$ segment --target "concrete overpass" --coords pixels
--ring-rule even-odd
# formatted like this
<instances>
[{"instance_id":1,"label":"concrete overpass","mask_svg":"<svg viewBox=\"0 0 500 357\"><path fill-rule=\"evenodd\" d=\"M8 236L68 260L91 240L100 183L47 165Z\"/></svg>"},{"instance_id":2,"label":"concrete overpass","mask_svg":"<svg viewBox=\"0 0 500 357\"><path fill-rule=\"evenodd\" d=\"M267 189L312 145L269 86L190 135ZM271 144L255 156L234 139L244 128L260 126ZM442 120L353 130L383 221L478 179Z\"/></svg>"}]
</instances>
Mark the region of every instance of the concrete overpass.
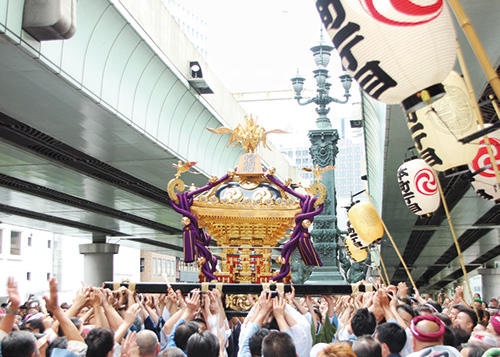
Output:
<instances>
[{"instance_id":1,"label":"concrete overpass","mask_svg":"<svg viewBox=\"0 0 500 357\"><path fill-rule=\"evenodd\" d=\"M180 217L170 208L166 185L176 171L171 165L179 160L198 161L196 169L201 175L186 174L183 178L187 184L203 185L211 175L221 175L234 166L241 152L239 148L226 148L228 137L211 134L204 128L225 125L233 128L244 117L244 111L210 70L195 48L182 32L160 0L139 1L123 0L93 0L77 2L77 33L69 40L38 42L22 29L24 1L0 0L0 220L6 223L42 229L69 236L93 236L95 242L103 242L106 236L118 236L138 242L141 247L180 255ZM190 60L202 64L203 74L215 94L200 95L188 82ZM295 177L296 172L276 150L260 152L266 167L276 167L280 177Z\"/></svg>"}]
</instances>

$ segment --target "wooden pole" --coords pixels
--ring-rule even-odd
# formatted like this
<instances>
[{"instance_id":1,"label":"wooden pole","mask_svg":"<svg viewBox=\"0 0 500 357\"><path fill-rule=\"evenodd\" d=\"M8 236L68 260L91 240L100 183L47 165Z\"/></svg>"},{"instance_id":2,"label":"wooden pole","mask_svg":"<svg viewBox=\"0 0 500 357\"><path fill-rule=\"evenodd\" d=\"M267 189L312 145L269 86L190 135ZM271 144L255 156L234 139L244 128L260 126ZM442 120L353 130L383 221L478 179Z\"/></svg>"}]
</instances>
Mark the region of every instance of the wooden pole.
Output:
<instances>
[{"instance_id":1,"label":"wooden pole","mask_svg":"<svg viewBox=\"0 0 500 357\"><path fill-rule=\"evenodd\" d=\"M461 266L468 292L472 301L472 305L478 319L480 320L478 311L474 304L472 291L470 286L466 267L465 266L462 253L452 222L450 213L447 205L446 198L443 191L439 178L435 170L433 170L435 176L438 184L438 187L442 202L446 215L449 225L452 236L457 252L459 260Z\"/></svg>"},{"instance_id":2,"label":"wooden pole","mask_svg":"<svg viewBox=\"0 0 500 357\"><path fill-rule=\"evenodd\" d=\"M387 285L388 287L391 283L389 278L388 275L386 267L382 257L380 247L378 246L376 247L379 258L385 275L387 283Z\"/></svg>"},{"instance_id":3,"label":"wooden pole","mask_svg":"<svg viewBox=\"0 0 500 357\"><path fill-rule=\"evenodd\" d=\"M476 32L462 6L461 5L459 0L448 0L448 1L472 48L481 65L492 88L498 98L500 98L500 80L487 55L478 37Z\"/></svg>"},{"instance_id":4,"label":"wooden pole","mask_svg":"<svg viewBox=\"0 0 500 357\"><path fill-rule=\"evenodd\" d=\"M184 294L188 293L194 289L200 289L203 291L204 286L207 289L220 288L222 293L227 294L259 294L265 287L272 291L279 291L280 287L285 292L290 292L292 284L282 284L278 283L258 284L212 283L169 283L173 290L179 290ZM297 284L293 284L296 296L301 296L310 295L314 296L331 295L350 295L358 289L359 292L372 291L374 287L370 284L358 285L340 284L336 285L330 284L313 285ZM112 289L116 289L120 286L128 288L132 283L133 290L139 293L167 293L167 283L133 283L123 282L118 284L111 282L104 282L104 288Z\"/></svg>"},{"instance_id":5,"label":"wooden pole","mask_svg":"<svg viewBox=\"0 0 500 357\"><path fill-rule=\"evenodd\" d=\"M384 276L383 276L380 268L379 265L375 264L376 270L377 268L378 273L383 285L388 286L388 285L384 279ZM368 248L367 248L373 262L374 259L373 256L373 252Z\"/></svg>"},{"instance_id":6,"label":"wooden pole","mask_svg":"<svg viewBox=\"0 0 500 357\"><path fill-rule=\"evenodd\" d=\"M418 292L418 290L411 274L408 267L401 254L392 236L388 230L386 225L385 224L385 223L377 212L377 216L378 216L389 239L400 261L403 266L415 292ZM368 197L372 205L375 207L372 197L368 194Z\"/></svg>"},{"instance_id":7,"label":"wooden pole","mask_svg":"<svg viewBox=\"0 0 500 357\"><path fill-rule=\"evenodd\" d=\"M498 119L500 120L500 109L497 101L493 95L491 94L490 93L489 98L491 101L492 105L494 108Z\"/></svg>"}]
</instances>

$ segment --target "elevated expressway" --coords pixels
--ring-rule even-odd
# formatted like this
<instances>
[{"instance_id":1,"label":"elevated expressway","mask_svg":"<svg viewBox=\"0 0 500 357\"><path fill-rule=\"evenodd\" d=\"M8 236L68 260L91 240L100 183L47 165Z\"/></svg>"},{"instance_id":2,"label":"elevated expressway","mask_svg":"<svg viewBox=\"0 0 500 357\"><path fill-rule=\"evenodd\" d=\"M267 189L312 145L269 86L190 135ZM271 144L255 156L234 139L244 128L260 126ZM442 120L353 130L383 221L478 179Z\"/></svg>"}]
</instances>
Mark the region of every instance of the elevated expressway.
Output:
<instances>
[{"instance_id":1,"label":"elevated expressway","mask_svg":"<svg viewBox=\"0 0 500 357\"><path fill-rule=\"evenodd\" d=\"M187 184L203 185L211 175L221 175L234 166L241 152L239 148L226 148L228 137L210 134L205 127L236 126L245 114L243 110L210 70L195 48L183 33L160 1L104 0L77 1L77 32L70 40L39 42L22 30L23 1L0 0L0 221L7 223L46 230L72 237L93 237L95 242L104 242L107 237L120 237L124 240L135 241L138 247L176 255L181 254L180 217L170 208L165 186L177 171L171 166L179 160L199 162L194 169L200 174L185 174L183 178ZM276 150L260 152L266 167L277 167L277 174L283 178L295 177L297 169L291 168ZM202 65L203 75L215 94L200 95L188 82L190 61L197 61Z\"/></svg>"}]
</instances>

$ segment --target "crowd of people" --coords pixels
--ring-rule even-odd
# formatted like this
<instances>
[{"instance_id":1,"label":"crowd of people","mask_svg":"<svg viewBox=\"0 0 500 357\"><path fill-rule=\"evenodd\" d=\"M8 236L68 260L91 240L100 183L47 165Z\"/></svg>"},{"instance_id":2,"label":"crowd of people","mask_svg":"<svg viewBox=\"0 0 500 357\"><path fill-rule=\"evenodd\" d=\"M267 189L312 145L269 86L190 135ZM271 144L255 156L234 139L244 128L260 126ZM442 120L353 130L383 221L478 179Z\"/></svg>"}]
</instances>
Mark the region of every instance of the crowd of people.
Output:
<instances>
[{"instance_id":1,"label":"crowd of people","mask_svg":"<svg viewBox=\"0 0 500 357\"><path fill-rule=\"evenodd\" d=\"M434 301L430 295L409 295L406 283L388 286L379 285L375 291L346 296L296 297L293 287L291 292L280 293L263 290L259 297L247 296L252 306L245 317L227 317L220 290L204 291L194 290L185 296L168 286L168 294L138 294L124 287L114 291L89 286L79 290L71 304L58 302L57 282L53 278L49 280L49 295L43 297L44 302L38 303L30 298L22 304L14 278L8 278L7 289L9 302L1 308L0 332L1 356L6 357L72 357L76 356L103 357L119 356L124 357L225 357L382 357L407 356L411 357L500 356L500 318L497 299L492 298L488 304L475 295L471 306L465 301L462 287L457 287L452 298L440 293Z\"/></svg>"}]
</instances>

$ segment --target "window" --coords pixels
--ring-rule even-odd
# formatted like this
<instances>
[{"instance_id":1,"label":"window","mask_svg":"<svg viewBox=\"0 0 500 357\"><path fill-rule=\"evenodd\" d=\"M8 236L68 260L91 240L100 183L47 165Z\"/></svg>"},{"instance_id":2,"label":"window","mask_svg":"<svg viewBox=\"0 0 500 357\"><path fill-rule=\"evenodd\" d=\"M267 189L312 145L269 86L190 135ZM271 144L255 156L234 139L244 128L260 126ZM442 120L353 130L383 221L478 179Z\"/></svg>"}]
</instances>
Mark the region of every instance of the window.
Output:
<instances>
[{"instance_id":1,"label":"window","mask_svg":"<svg viewBox=\"0 0 500 357\"><path fill-rule=\"evenodd\" d=\"M141 273L144 272L145 259L144 258L140 258L140 271Z\"/></svg>"},{"instance_id":2,"label":"window","mask_svg":"<svg viewBox=\"0 0 500 357\"><path fill-rule=\"evenodd\" d=\"M49 280L50 280L51 275L50 272L46 274L46 279Z\"/></svg>"},{"instance_id":3,"label":"window","mask_svg":"<svg viewBox=\"0 0 500 357\"><path fill-rule=\"evenodd\" d=\"M48 240L47 245L48 249L51 249L51 240Z\"/></svg>"},{"instance_id":4,"label":"window","mask_svg":"<svg viewBox=\"0 0 500 357\"><path fill-rule=\"evenodd\" d=\"M15 231L11 231L11 241L10 254L13 255L20 255L21 253L21 232Z\"/></svg>"},{"instance_id":5,"label":"window","mask_svg":"<svg viewBox=\"0 0 500 357\"><path fill-rule=\"evenodd\" d=\"M31 273L29 272L27 272L26 278L29 282L31 279Z\"/></svg>"},{"instance_id":6,"label":"window","mask_svg":"<svg viewBox=\"0 0 500 357\"><path fill-rule=\"evenodd\" d=\"M31 234L28 238L27 244L30 248L32 245L32 238Z\"/></svg>"},{"instance_id":7,"label":"window","mask_svg":"<svg viewBox=\"0 0 500 357\"><path fill-rule=\"evenodd\" d=\"M3 230L0 229L0 253L2 253L3 239Z\"/></svg>"},{"instance_id":8,"label":"window","mask_svg":"<svg viewBox=\"0 0 500 357\"><path fill-rule=\"evenodd\" d=\"M154 258L152 260L153 264L152 262L152 274L155 275L157 274L157 260L158 259Z\"/></svg>"}]
</instances>

